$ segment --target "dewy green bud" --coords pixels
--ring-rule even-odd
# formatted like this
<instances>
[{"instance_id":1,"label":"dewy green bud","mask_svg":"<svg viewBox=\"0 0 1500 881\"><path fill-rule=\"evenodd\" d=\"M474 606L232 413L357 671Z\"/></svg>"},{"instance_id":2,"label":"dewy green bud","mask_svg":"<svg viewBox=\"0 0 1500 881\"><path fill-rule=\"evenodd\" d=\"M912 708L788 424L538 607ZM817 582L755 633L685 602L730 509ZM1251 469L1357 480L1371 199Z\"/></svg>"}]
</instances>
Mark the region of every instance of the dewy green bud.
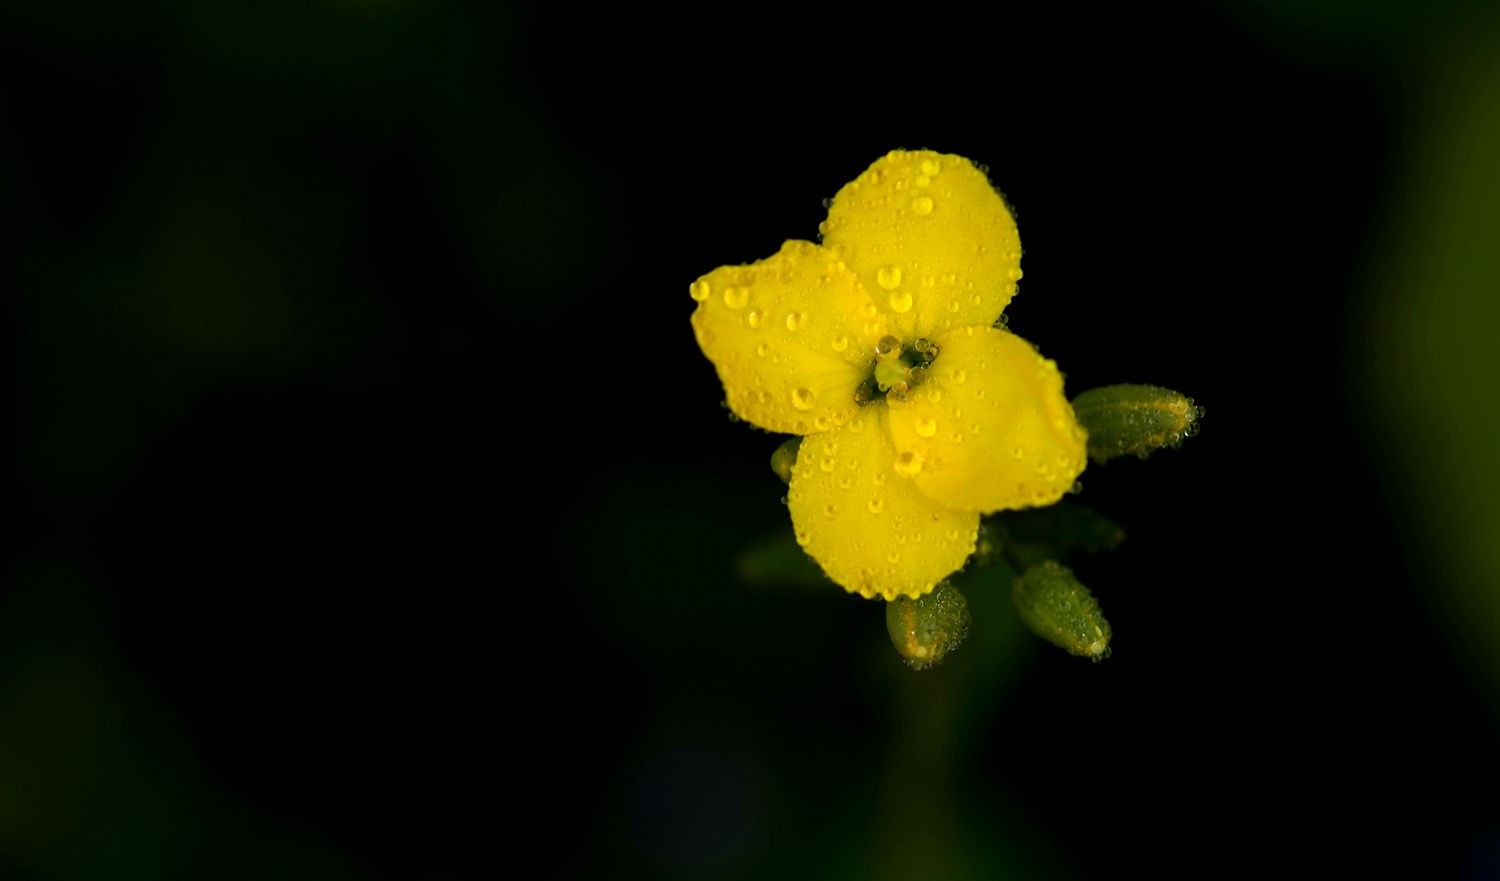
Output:
<instances>
[{"instance_id":1,"label":"dewy green bud","mask_svg":"<svg viewBox=\"0 0 1500 881\"><path fill-rule=\"evenodd\" d=\"M801 440L801 436L793 436L779 446L773 453L770 460L771 469L788 485L795 465Z\"/></svg>"},{"instance_id":2,"label":"dewy green bud","mask_svg":"<svg viewBox=\"0 0 1500 881\"><path fill-rule=\"evenodd\" d=\"M1053 560L1046 560L1031 567L1013 581L1012 595L1014 603L1024 623L1037 635L1075 655L1100 660L1108 655L1112 632L1095 598L1067 567Z\"/></svg>"},{"instance_id":3,"label":"dewy green bud","mask_svg":"<svg viewBox=\"0 0 1500 881\"><path fill-rule=\"evenodd\" d=\"M957 588L945 581L940 583L930 592L914 600L902 597L886 602L886 624L893 645L909 666L919 670L934 666L962 643L969 629L970 617L965 597Z\"/></svg>"},{"instance_id":4,"label":"dewy green bud","mask_svg":"<svg viewBox=\"0 0 1500 881\"><path fill-rule=\"evenodd\" d=\"M1076 418L1088 431L1088 453L1095 462L1102 463L1121 455L1133 454L1143 459L1158 448L1179 446L1184 438L1197 434L1205 410L1190 398L1169 389L1147 385L1122 384L1091 389L1078 395L1072 402Z\"/></svg>"}]
</instances>

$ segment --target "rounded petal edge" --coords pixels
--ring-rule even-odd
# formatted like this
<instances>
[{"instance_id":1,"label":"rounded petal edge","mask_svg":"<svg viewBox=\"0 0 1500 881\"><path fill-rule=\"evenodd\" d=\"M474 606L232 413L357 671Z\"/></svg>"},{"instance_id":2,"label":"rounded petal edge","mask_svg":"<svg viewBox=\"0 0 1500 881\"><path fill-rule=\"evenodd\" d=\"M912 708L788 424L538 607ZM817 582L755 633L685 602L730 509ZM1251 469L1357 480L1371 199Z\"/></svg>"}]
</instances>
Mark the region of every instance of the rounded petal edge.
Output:
<instances>
[{"instance_id":1,"label":"rounded petal edge","mask_svg":"<svg viewBox=\"0 0 1500 881\"><path fill-rule=\"evenodd\" d=\"M927 151L896 150L878 160L834 197L822 229L824 244L838 252L861 279L878 308L887 313L898 336L908 339L937 336L956 326L993 324L1014 295L1020 274L1021 245L1010 208L982 170L963 156Z\"/></svg>"},{"instance_id":2,"label":"rounded petal edge","mask_svg":"<svg viewBox=\"0 0 1500 881\"><path fill-rule=\"evenodd\" d=\"M857 277L832 252L806 241L787 241L775 255L750 265L721 267L695 281L689 288L696 305L691 321L699 347L715 366L731 412L753 425L776 432L804 435L824 431L848 421L856 411L855 391L869 370L875 343L885 331L885 320L872 306Z\"/></svg>"},{"instance_id":3,"label":"rounded petal edge","mask_svg":"<svg viewBox=\"0 0 1500 881\"><path fill-rule=\"evenodd\" d=\"M898 471L883 405L875 404L866 407L843 427L803 441L789 485L788 502L797 541L831 579L848 591L869 598L920 597L963 566L976 545L979 514L941 507Z\"/></svg>"},{"instance_id":4,"label":"rounded petal edge","mask_svg":"<svg viewBox=\"0 0 1500 881\"><path fill-rule=\"evenodd\" d=\"M932 365L928 381L902 402L891 403L891 433L898 456L910 457L916 485L938 504L983 513L1053 504L1069 491L1087 464L1087 435L1065 395L1063 377L1055 362L1043 357L1032 344L1008 331L986 327L957 328L936 341L940 353Z\"/></svg>"}]
</instances>

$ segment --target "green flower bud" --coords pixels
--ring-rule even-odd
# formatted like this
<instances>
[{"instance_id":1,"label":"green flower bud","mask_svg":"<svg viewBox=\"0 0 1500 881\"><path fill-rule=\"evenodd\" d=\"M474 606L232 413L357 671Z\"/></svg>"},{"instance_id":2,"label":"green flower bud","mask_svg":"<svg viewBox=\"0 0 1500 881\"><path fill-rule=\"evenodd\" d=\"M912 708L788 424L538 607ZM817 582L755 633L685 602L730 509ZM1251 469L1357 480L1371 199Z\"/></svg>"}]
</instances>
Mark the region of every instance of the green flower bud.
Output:
<instances>
[{"instance_id":1,"label":"green flower bud","mask_svg":"<svg viewBox=\"0 0 1500 881\"><path fill-rule=\"evenodd\" d=\"M1142 458L1163 447L1179 447L1184 438L1197 434L1205 411L1190 398L1168 389L1149 385L1121 384L1087 390L1073 399L1072 405L1076 418L1088 431L1088 451L1091 458L1101 464L1120 455L1133 454Z\"/></svg>"},{"instance_id":2,"label":"green flower bud","mask_svg":"<svg viewBox=\"0 0 1500 881\"><path fill-rule=\"evenodd\" d=\"M773 453L770 460L771 469L788 485L795 465L801 440L801 436L793 436L781 444Z\"/></svg>"},{"instance_id":3,"label":"green flower bud","mask_svg":"<svg viewBox=\"0 0 1500 881\"><path fill-rule=\"evenodd\" d=\"M1075 655L1100 660L1108 655L1112 631L1094 596L1074 575L1070 569L1054 560L1048 560L1030 567L1013 581L1012 592L1013 601L1024 623L1037 635Z\"/></svg>"},{"instance_id":4,"label":"green flower bud","mask_svg":"<svg viewBox=\"0 0 1500 881\"><path fill-rule=\"evenodd\" d=\"M920 670L934 666L961 644L967 635L971 619L965 597L957 588L945 581L940 583L930 592L916 599L902 597L886 602L886 621L888 633L897 651L910 667Z\"/></svg>"}]
</instances>

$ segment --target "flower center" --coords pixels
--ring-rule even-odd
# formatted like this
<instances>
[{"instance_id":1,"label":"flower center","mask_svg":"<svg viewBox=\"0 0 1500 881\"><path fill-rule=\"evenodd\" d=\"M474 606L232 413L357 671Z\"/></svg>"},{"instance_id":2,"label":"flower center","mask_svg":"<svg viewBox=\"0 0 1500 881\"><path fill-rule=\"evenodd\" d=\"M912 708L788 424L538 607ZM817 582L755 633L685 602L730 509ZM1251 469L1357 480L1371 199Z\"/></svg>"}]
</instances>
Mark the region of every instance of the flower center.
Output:
<instances>
[{"instance_id":1,"label":"flower center","mask_svg":"<svg viewBox=\"0 0 1500 881\"><path fill-rule=\"evenodd\" d=\"M862 405L891 398L904 402L912 389L920 385L927 379L929 368L939 354L937 345L922 337L908 344L888 334L876 342L875 359L871 375L856 389L855 401Z\"/></svg>"}]
</instances>

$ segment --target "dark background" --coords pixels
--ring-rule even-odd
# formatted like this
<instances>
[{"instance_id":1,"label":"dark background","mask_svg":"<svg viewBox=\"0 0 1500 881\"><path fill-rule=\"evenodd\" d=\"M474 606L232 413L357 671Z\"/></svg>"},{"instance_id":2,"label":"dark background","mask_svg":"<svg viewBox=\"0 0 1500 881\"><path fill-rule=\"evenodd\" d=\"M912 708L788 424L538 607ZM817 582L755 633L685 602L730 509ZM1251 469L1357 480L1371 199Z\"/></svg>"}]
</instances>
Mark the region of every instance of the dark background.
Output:
<instances>
[{"instance_id":1,"label":"dark background","mask_svg":"<svg viewBox=\"0 0 1500 881\"><path fill-rule=\"evenodd\" d=\"M496 878L523 862L530 878L1187 877L1258 872L1474 879L1500 876L1495 729L1500 688L1495 381L1495 205L1500 203L1500 23L1484 10L1453 4L992 4L971 12L922 3L893 12L746 5L668 9L403 0L18 4L5 13L4 167L13 431L5 493L17 512L0 600L0 877L25 879ZM688 326L690 281L717 266L768 257L785 238L815 238L824 198L897 146L959 153L985 165L1015 210L1027 256L1009 325L1061 364L1071 393L1115 381L1165 384L1208 407L1202 433L1178 450L1087 470L1080 497L1127 530L1119 549L1076 562L1115 627L1114 656L1094 665L1021 633L1003 601L977 599L974 643L922 674L898 664L877 605L838 590L742 580L738 555L790 530L767 459L780 439L731 422Z\"/></svg>"}]
</instances>

